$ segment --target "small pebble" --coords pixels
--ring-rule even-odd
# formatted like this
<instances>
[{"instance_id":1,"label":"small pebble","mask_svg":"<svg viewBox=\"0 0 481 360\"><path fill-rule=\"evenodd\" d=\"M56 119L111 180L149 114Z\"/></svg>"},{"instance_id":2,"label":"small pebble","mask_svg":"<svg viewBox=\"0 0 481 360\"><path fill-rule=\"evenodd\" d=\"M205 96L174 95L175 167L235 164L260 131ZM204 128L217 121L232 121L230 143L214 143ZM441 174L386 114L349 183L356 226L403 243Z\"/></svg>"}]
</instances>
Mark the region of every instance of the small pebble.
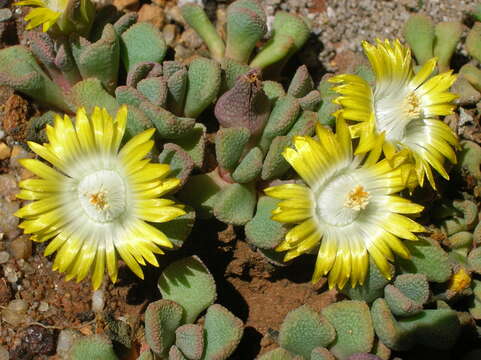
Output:
<instances>
[{"instance_id":1,"label":"small pebble","mask_svg":"<svg viewBox=\"0 0 481 360\"><path fill-rule=\"evenodd\" d=\"M0 22L3 22L11 19L12 15L12 13L10 9L6 8L2 8L1 10L0 8Z\"/></svg>"},{"instance_id":2,"label":"small pebble","mask_svg":"<svg viewBox=\"0 0 481 360\"><path fill-rule=\"evenodd\" d=\"M10 251L14 258L17 259L26 259L30 257L32 253L32 241L30 240L28 235L23 235L13 240L10 245Z\"/></svg>"},{"instance_id":3,"label":"small pebble","mask_svg":"<svg viewBox=\"0 0 481 360\"><path fill-rule=\"evenodd\" d=\"M11 300L13 296L12 290L10 286L5 279L1 278L0 279L0 305L3 306L7 305Z\"/></svg>"},{"instance_id":4,"label":"small pebble","mask_svg":"<svg viewBox=\"0 0 481 360\"><path fill-rule=\"evenodd\" d=\"M10 147L6 144L2 142L0 144L0 160L4 160L10 157L11 151Z\"/></svg>"},{"instance_id":5,"label":"small pebble","mask_svg":"<svg viewBox=\"0 0 481 360\"><path fill-rule=\"evenodd\" d=\"M38 309L39 312L45 312L49 310L49 305L48 303L41 301L43 302L40 302Z\"/></svg>"},{"instance_id":6,"label":"small pebble","mask_svg":"<svg viewBox=\"0 0 481 360\"><path fill-rule=\"evenodd\" d=\"M18 145L14 145L12 149L11 155L10 158L10 166L14 168L20 168L21 166L18 160L24 158L32 158L35 156L34 155L26 150L22 147Z\"/></svg>"},{"instance_id":7,"label":"small pebble","mask_svg":"<svg viewBox=\"0 0 481 360\"><path fill-rule=\"evenodd\" d=\"M178 29L176 25L172 24L167 24L163 29L163 36L165 41L168 46L172 46L173 45L176 38Z\"/></svg>"},{"instance_id":8,"label":"small pebble","mask_svg":"<svg viewBox=\"0 0 481 360\"><path fill-rule=\"evenodd\" d=\"M16 229L19 222L19 218L15 217L13 214L18 210L19 206L17 202L10 202L3 200L0 196L0 233L7 233Z\"/></svg>"},{"instance_id":9,"label":"small pebble","mask_svg":"<svg viewBox=\"0 0 481 360\"><path fill-rule=\"evenodd\" d=\"M22 339L22 345L29 350L30 353L37 355L42 355L53 354L55 350L55 339L53 330L37 325L32 325L27 328L26 333Z\"/></svg>"},{"instance_id":10,"label":"small pebble","mask_svg":"<svg viewBox=\"0 0 481 360\"><path fill-rule=\"evenodd\" d=\"M21 313L26 312L28 308L28 304L23 300L21 299L15 299L9 302L7 309L8 308L10 310Z\"/></svg>"},{"instance_id":11,"label":"small pebble","mask_svg":"<svg viewBox=\"0 0 481 360\"><path fill-rule=\"evenodd\" d=\"M5 251L1 251L0 254L0 264L4 264L4 263L8 262L9 258L10 260L10 255L9 253Z\"/></svg>"},{"instance_id":12,"label":"small pebble","mask_svg":"<svg viewBox=\"0 0 481 360\"><path fill-rule=\"evenodd\" d=\"M0 360L9 360L9 353L7 349L5 347L1 346L0 347Z\"/></svg>"},{"instance_id":13,"label":"small pebble","mask_svg":"<svg viewBox=\"0 0 481 360\"><path fill-rule=\"evenodd\" d=\"M95 291L94 290L92 297L92 309L94 312L99 313L103 311L105 303L104 296L104 291L100 289Z\"/></svg>"},{"instance_id":14,"label":"small pebble","mask_svg":"<svg viewBox=\"0 0 481 360\"><path fill-rule=\"evenodd\" d=\"M162 29L165 24L165 17L163 9L158 6L150 4L143 4L138 13L138 22L146 22L151 23L155 28Z\"/></svg>"},{"instance_id":15,"label":"small pebble","mask_svg":"<svg viewBox=\"0 0 481 360\"><path fill-rule=\"evenodd\" d=\"M25 321L25 314L28 306L25 301L19 299L15 299L10 302L6 308L2 310L2 320L14 326L18 326Z\"/></svg>"},{"instance_id":16,"label":"small pebble","mask_svg":"<svg viewBox=\"0 0 481 360\"><path fill-rule=\"evenodd\" d=\"M57 342L57 347L56 351L60 358L65 360L69 359L69 353L72 346L75 340L82 336L78 331L70 329L65 329L60 331Z\"/></svg>"},{"instance_id":17,"label":"small pebble","mask_svg":"<svg viewBox=\"0 0 481 360\"><path fill-rule=\"evenodd\" d=\"M3 174L1 175L0 176L0 196L6 197L10 200L15 200L15 195L18 191L18 187L16 177L12 174Z\"/></svg>"}]
</instances>

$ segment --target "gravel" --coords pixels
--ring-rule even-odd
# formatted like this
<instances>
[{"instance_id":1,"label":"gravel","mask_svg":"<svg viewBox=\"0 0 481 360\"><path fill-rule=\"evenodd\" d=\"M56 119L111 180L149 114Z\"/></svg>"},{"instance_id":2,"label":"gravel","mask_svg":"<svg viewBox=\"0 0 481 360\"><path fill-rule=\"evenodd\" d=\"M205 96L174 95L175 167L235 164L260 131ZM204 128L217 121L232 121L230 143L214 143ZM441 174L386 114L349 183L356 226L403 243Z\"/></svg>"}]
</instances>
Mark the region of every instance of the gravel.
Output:
<instances>
[{"instance_id":1,"label":"gravel","mask_svg":"<svg viewBox=\"0 0 481 360\"><path fill-rule=\"evenodd\" d=\"M414 13L425 13L432 17L435 23L442 21L463 21L476 2L472 0L426 0L422 1L416 0L360 0L356 1L348 0L266 0L267 13L272 16L276 10L282 10L299 13L305 16L311 21L314 33L324 46L318 57L328 71L337 71L336 65L330 61L342 50L362 51L360 44L362 40L373 41L377 38L402 38L402 31L405 21Z\"/></svg>"}]
</instances>

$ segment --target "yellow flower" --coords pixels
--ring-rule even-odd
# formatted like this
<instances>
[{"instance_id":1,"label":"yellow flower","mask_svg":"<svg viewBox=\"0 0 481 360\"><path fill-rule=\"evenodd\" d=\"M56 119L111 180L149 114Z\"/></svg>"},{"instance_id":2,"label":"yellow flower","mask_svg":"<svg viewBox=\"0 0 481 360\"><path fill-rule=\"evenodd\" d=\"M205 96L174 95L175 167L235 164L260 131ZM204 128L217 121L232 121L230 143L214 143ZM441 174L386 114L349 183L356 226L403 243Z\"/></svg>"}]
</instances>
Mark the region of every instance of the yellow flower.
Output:
<instances>
[{"instance_id":1,"label":"yellow flower","mask_svg":"<svg viewBox=\"0 0 481 360\"><path fill-rule=\"evenodd\" d=\"M273 212L272 220L296 225L289 230L284 240L275 250L286 251L285 261L314 250L319 247L316 265L312 280L316 282L327 273L330 287L337 286L342 289L350 278L352 287L363 283L368 269L370 255L385 277L390 278L390 266L388 261L394 261L393 252L405 258L409 257L408 251L400 239L416 240L415 232L424 231L423 227L407 217L399 214L414 214L420 212L423 207L393 194L401 191L410 180L412 165L404 164L406 153L400 152L393 156L390 162L386 159L379 161L382 144L380 140L368 155L353 155L352 143L348 127L341 115L337 117L336 134L318 125L316 130L319 141L309 137L296 136L293 140L295 149L286 148L283 155L307 185L289 184L276 186L265 189L267 195L282 200Z\"/></svg>"},{"instance_id":2,"label":"yellow flower","mask_svg":"<svg viewBox=\"0 0 481 360\"><path fill-rule=\"evenodd\" d=\"M53 127L47 124L46 131L49 142L42 145L32 142L27 143L33 151L53 165L55 169L36 159L20 159L21 164L40 178L21 181L18 198L33 201L19 210L15 215L25 220L19 225L36 242L50 241L45 250L45 256L57 252L52 268L66 274L67 281L75 277L80 281L92 271L92 282L95 289L101 285L106 265L111 280L115 282L117 278L117 260L118 254L136 275L143 279L143 273L139 264L145 265L145 260L155 266L159 266L154 254L163 254L158 245L171 248L172 244L164 233L146 222L167 222L185 213L181 205L160 197L179 185L179 179L166 177L171 169L166 164L150 163L146 156L155 144L151 139L155 129L147 130L133 137L119 150L125 130L127 118L127 107L121 107L114 121L105 109L95 108L89 120L83 107L77 111L75 125L70 118L57 116Z\"/></svg>"},{"instance_id":3,"label":"yellow flower","mask_svg":"<svg viewBox=\"0 0 481 360\"><path fill-rule=\"evenodd\" d=\"M29 22L28 23L25 29L29 30L41 25L44 32L48 31L49 28L54 25L65 10L68 4L68 0L24 0L14 3L14 5L21 6L30 6L35 7L25 16L25 20Z\"/></svg>"},{"instance_id":4,"label":"yellow flower","mask_svg":"<svg viewBox=\"0 0 481 360\"><path fill-rule=\"evenodd\" d=\"M368 152L375 146L376 140L379 136L384 136L385 142L382 149L387 159L391 159L398 149L409 149L411 158L415 164L415 169L419 184L423 186L425 174L434 189L435 186L431 166L447 179L448 175L443 166L444 158L448 158L451 162L456 163L456 156L452 146L457 146L457 138L448 126L436 117L451 114L456 106L451 103L458 96L447 91L456 79L449 71L429 78L436 66L436 59L434 58L426 62L418 72L414 74L410 49L400 44L398 40L391 42L378 40L376 46L363 41L364 50L372 66L376 79L374 89L360 76L346 74L333 77L330 82L341 83L332 89L341 94L334 102L342 106L341 111L345 119L360 122L350 127L352 137L360 137L360 143L356 151L357 154Z\"/></svg>"}]
</instances>

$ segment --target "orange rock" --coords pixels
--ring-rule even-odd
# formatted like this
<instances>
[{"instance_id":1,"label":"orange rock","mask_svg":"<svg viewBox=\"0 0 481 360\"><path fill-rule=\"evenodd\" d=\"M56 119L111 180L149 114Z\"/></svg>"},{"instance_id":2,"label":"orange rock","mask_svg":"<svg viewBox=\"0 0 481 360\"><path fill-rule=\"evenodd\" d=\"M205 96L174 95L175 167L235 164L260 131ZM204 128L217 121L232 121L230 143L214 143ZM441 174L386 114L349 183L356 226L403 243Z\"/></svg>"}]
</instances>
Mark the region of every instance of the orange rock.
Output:
<instances>
[{"instance_id":1,"label":"orange rock","mask_svg":"<svg viewBox=\"0 0 481 360\"><path fill-rule=\"evenodd\" d=\"M143 4L138 13L138 22L147 22L153 24L156 28L161 29L165 24L165 15L163 9L156 5L150 4Z\"/></svg>"}]
</instances>

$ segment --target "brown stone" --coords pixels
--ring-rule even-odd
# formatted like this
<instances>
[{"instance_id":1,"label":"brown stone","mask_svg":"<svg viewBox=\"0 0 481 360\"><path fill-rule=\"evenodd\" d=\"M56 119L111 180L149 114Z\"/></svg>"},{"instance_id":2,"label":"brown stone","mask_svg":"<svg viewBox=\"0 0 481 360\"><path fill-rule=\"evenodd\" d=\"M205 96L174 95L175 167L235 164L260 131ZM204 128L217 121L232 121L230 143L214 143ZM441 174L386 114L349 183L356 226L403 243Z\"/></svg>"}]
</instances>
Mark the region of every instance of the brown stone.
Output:
<instances>
[{"instance_id":1,"label":"brown stone","mask_svg":"<svg viewBox=\"0 0 481 360\"><path fill-rule=\"evenodd\" d=\"M163 9L156 5L150 4L143 4L138 13L138 22L146 22L150 23L156 27L156 28L161 29L165 24L165 15Z\"/></svg>"},{"instance_id":2,"label":"brown stone","mask_svg":"<svg viewBox=\"0 0 481 360\"><path fill-rule=\"evenodd\" d=\"M136 10L138 7L139 0L114 0L113 3L113 4L119 11L125 9Z\"/></svg>"},{"instance_id":3,"label":"brown stone","mask_svg":"<svg viewBox=\"0 0 481 360\"><path fill-rule=\"evenodd\" d=\"M4 160L8 158L9 157L11 152L11 148L6 144L2 142L1 144L0 142L0 160Z\"/></svg>"},{"instance_id":4,"label":"brown stone","mask_svg":"<svg viewBox=\"0 0 481 360\"><path fill-rule=\"evenodd\" d=\"M13 297L13 293L9 283L4 278L0 278L0 305L2 306L6 306Z\"/></svg>"},{"instance_id":5,"label":"brown stone","mask_svg":"<svg viewBox=\"0 0 481 360\"><path fill-rule=\"evenodd\" d=\"M19 162L18 161L19 159L28 158L33 158L34 154L25 150L22 146L16 145L14 145L11 152L10 159L10 166L14 168L20 168L21 166Z\"/></svg>"},{"instance_id":6,"label":"brown stone","mask_svg":"<svg viewBox=\"0 0 481 360\"><path fill-rule=\"evenodd\" d=\"M2 121L2 125L5 132L13 137L16 141L24 141L25 139L28 119L29 106L27 101L21 97L17 95L12 95L7 101L5 105L4 114Z\"/></svg>"},{"instance_id":7,"label":"brown stone","mask_svg":"<svg viewBox=\"0 0 481 360\"><path fill-rule=\"evenodd\" d=\"M30 240L28 235L23 235L13 240L10 245L10 252L15 259L27 259L31 256L32 252L32 241Z\"/></svg>"},{"instance_id":8,"label":"brown stone","mask_svg":"<svg viewBox=\"0 0 481 360\"><path fill-rule=\"evenodd\" d=\"M15 196L18 192L17 180L13 174L4 174L0 175L0 196L7 198L9 200L15 200Z\"/></svg>"},{"instance_id":9,"label":"brown stone","mask_svg":"<svg viewBox=\"0 0 481 360\"><path fill-rule=\"evenodd\" d=\"M160 7L164 8L166 4L166 0L153 0L151 1Z\"/></svg>"}]
</instances>

